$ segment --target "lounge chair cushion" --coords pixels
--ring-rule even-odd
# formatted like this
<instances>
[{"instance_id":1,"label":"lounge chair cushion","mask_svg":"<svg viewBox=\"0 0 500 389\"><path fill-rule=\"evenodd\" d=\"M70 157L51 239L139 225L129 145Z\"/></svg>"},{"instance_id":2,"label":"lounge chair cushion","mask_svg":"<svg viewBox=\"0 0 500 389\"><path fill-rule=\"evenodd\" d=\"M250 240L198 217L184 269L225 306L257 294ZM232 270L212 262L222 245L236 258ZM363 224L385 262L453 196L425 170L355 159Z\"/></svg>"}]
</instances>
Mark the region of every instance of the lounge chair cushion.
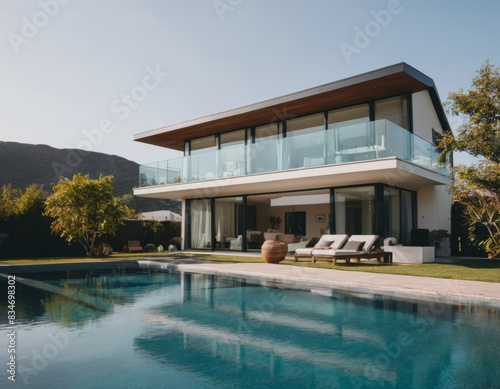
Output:
<instances>
[{"instance_id":1,"label":"lounge chair cushion","mask_svg":"<svg viewBox=\"0 0 500 389\"><path fill-rule=\"evenodd\" d=\"M308 243L307 242L306 248L311 248L315 246L318 242L319 240L316 238L311 238Z\"/></svg>"},{"instance_id":2,"label":"lounge chair cushion","mask_svg":"<svg viewBox=\"0 0 500 389\"><path fill-rule=\"evenodd\" d=\"M314 250L310 255L325 256L344 256L360 254L367 252L371 250L378 237L377 235L352 235L342 249L324 249ZM359 248L359 250L347 249L350 242L354 243L355 248Z\"/></svg>"},{"instance_id":3,"label":"lounge chair cushion","mask_svg":"<svg viewBox=\"0 0 500 389\"><path fill-rule=\"evenodd\" d=\"M316 256L326 256L330 257L337 256L341 256L354 255L362 253L363 252L358 251L341 249L314 249L311 254L311 255Z\"/></svg>"},{"instance_id":4,"label":"lounge chair cushion","mask_svg":"<svg viewBox=\"0 0 500 389\"><path fill-rule=\"evenodd\" d=\"M335 241L325 240L321 240L313 247L316 248L325 248L330 247L333 243L334 245Z\"/></svg>"},{"instance_id":5,"label":"lounge chair cushion","mask_svg":"<svg viewBox=\"0 0 500 389\"><path fill-rule=\"evenodd\" d=\"M364 246L362 247L361 251L366 251L364 252L370 251L378 238L378 236L376 235L352 235L349 239L349 241L365 242Z\"/></svg>"},{"instance_id":6,"label":"lounge chair cushion","mask_svg":"<svg viewBox=\"0 0 500 389\"><path fill-rule=\"evenodd\" d=\"M298 248L295 250L295 254L299 255L310 256L314 249L314 247L309 247L304 248Z\"/></svg>"},{"instance_id":7,"label":"lounge chair cushion","mask_svg":"<svg viewBox=\"0 0 500 389\"><path fill-rule=\"evenodd\" d=\"M318 247L318 242L328 241L331 243L327 247L319 249L322 251L328 249L337 249L343 245L348 238L348 236L344 234L338 234L336 235L323 235L319 241L317 238L312 238L309 242L305 248L297 248L294 253L299 256L311 256L313 251Z\"/></svg>"},{"instance_id":8,"label":"lounge chair cushion","mask_svg":"<svg viewBox=\"0 0 500 389\"><path fill-rule=\"evenodd\" d=\"M363 242L353 241L350 240L344 245L343 250L345 250L362 251L362 249L365 243L363 240Z\"/></svg>"}]
</instances>

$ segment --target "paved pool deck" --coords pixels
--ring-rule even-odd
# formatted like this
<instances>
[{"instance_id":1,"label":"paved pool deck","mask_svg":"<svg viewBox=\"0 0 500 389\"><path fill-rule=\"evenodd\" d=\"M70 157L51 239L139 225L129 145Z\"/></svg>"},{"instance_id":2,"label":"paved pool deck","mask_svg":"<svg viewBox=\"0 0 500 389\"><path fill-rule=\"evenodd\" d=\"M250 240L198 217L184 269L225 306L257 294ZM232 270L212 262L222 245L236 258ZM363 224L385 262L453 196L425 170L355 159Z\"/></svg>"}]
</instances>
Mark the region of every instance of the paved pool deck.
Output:
<instances>
[{"instance_id":1,"label":"paved pool deck","mask_svg":"<svg viewBox=\"0 0 500 389\"><path fill-rule=\"evenodd\" d=\"M127 260L74 263L60 263L37 265L0 266L1 273L10 274L21 274L37 273L41 271L62 271L108 269L112 267L138 267L193 273L211 274L251 279L266 286L279 287L291 287L310 290L316 293L332 295L332 289L354 293L422 301L432 301L464 306L475 305L500 308L500 283L495 283L412 276L336 270L295 266L282 264L221 262L182 257L153 258L137 259L131 258ZM446 262L454 262L450 259Z\"/></svg>"},{"instance_id":2,"label":"paved pool deck","mask_svg":"<svg viewBox=\"0 0 500 389\"><path fill-rule=\"evenodd\" d=\"M165 258L160 260L144 260L138 261L141 267L146 268L193 273L212 274L216 275L237 277L258 280L267 286L282 287L290 286L302 289L309 289L313 292L327 295L332 293L332 289L354 293L362 293L371 295L422 301L432 301L457 305L479 305L500 308L500 283L494 283L398 275L347 271L293 266L281 264L212 262L186 259Z\"/></svg>"}]
</instances>

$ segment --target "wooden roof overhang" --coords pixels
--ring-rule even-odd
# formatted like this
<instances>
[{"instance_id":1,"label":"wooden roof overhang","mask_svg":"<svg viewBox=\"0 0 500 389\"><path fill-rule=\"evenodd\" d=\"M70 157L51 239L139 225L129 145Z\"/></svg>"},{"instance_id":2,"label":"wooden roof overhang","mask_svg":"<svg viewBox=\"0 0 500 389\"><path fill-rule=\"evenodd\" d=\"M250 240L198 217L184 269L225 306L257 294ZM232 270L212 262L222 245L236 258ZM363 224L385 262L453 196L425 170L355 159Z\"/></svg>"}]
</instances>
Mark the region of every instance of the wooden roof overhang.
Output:
<instances>
[{"instance_id":1,"label":"wooden roof overhang","mask_svg":"<svg viewBox=\"0 0 500 389\"><path fill-rule=\"evenodd\" d=\"M432 79L405 63L401 63L360 75L258 103L180 123L135 135L134 140L181 151L184 151L184 141L186 140L233 130L265 124L325 110L366 102L373 100L405 93L428 90L444 131L450 128L434 83Z\"/></svg>"}]
</instances>

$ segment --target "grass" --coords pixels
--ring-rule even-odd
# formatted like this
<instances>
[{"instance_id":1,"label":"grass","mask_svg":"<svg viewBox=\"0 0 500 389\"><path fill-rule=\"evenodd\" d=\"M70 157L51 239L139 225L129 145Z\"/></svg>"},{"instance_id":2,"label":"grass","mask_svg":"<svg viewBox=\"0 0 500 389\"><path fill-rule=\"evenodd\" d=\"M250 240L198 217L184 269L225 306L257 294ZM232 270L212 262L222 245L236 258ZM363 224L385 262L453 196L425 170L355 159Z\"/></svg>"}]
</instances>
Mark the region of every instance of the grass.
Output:
<instances>
[{"instance_id":1,"label":"grass","mask_svg":"<svg viewBox=\"0 0 500 389\"><path fill-rule=\"evenodd\" d=\"M334 266L329 263L318 263L286 261L282 263L289 265L311 267L332 269L346 271L356 271L385 274L392 274L413 276L465 280L500 283L500 260L488 259L450 263L432 263L407 265L387 264L380 264L375 261L363 261L359 264L355 263L347 264L341 262Z\"/></svg>"},{"instance_id":2,"label":"grass","mask_svg":"<svg viewBox=\"0 0 500 389\"><path fill-rule=\"evenodd\" d=\"M467 261L452 263L434 263L407 265L396 265L380 264L375 261L363 261L359 264L355 263L347 264L341 261L334 266L326 262L319 262L315 264L308 262L294 262L288 259L281 264L288 265L332 269L346 271L357 271L386 274L392 274L427 277L450 279L479 281L500 283L500 260L490 259ZM23 259L15 260L0 260L0 266L23 265L39 265L61 263L99 262L106 261L139 260L148 257L164 258L169 257L178 257L195 258L214 261L251 263L263 263L262 259L258 257L197 253L193 254L181 253L115 253L105 259L81 257L64 258Z\"/></svg>"},{"instance_id":3,"label":"grass","mask_svg":"<svg viewBox=\"0 0 500 389\"><path fill-rule=\"evenodd\" d=\"M123 253L113 253L110 257L100 258L76 257L57 257L34 259L8 259L0 260L0 266L31 265L41 265L63 263L84 263L110 261L139 260L146 258L157 258L176 257L195 258L207 260L230 262L263 262L262 258L256 257L235 256L199 253L194 254L176 253Z\"/></svg>"}]
</instances>

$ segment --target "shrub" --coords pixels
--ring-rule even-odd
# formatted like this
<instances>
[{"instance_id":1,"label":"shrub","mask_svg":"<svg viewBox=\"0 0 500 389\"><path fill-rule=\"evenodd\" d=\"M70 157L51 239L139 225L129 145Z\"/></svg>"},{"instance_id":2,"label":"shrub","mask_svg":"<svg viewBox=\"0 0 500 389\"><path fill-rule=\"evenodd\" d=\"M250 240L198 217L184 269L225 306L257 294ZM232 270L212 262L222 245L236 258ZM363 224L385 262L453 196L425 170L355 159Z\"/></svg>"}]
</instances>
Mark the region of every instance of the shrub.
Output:
<instances>
[{"instance_id":1,"label":"shrub","mask_svg":"<svg viewBox=\"0 0 500 389\"><path fill-rule=\"evenodd\" d=\"M148 244L144 247L144 252L151 253L156 251L156 246L154 244L150 243Z\"/></svg>"},{"instance_id":2,"label":"shrub","mask_svg":"<svg viewBox=\"0 0 500 389\"><path fill-rule=\"evenodd\" d=\"M177 250L181 250L182 237L174 237L169 241L169 245L173 245L175 246Z\"/></svg>"}]
</instances>

